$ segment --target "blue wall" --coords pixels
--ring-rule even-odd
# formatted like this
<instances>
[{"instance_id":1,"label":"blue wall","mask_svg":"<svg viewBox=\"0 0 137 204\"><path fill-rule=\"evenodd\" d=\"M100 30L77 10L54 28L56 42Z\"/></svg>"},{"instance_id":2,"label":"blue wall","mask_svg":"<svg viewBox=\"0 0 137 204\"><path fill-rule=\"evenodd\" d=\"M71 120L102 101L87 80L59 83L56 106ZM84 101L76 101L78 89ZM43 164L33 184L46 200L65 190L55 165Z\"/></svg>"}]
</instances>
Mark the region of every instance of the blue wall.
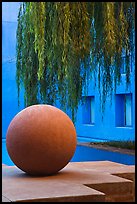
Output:
<instances>
[{"instance_id":1,"label":"blue wall","mask_svg":"<svg viewBox=\"0 0 137 204\"><path fill-rule=\"evenodd\" d=\"M21 3L9 2L2 2L2 137L5 138L6 136L6 132L9 125L9 124L13 118L20 110L24 108L23 103L23 93L22 91L21 98L21 105L19 108L18 106L17 89L15 77L16 75L16 39L17 19L19 4Z\"/></svg>"},{"instance_id":2,"label":"blue wall","mask_svg":"<svg viewBox=\"0 0 137 204\"><path fill-rule=\"evenodd\" d=\"M116 94L132 93L132 126L128 127L123 127L117 124L119 119L121 121L120 117L123 117L120 111L124 110L122 103L121 98L117 97L113 94L112 100L112 104L110 107L110 98L107 99L106 107L103 120L100 112L100 101L97 86L94 90L94 84L92 80L91 81L88 88L88 94L89 98L94 96L95 101L94 106L94 123L90 124L86 124L85 120L86 121L90 121L89 116L90 118L90 113L83 113L84 110L82 105L79 105L77 116L76 125L75 124L78 137L78 141L116 140L135 140L135 84L134 71L131 79L132 82L127 91L126 89L125 78L125 74L122 75L122 83L118 88ZM18 108L17 90L15 78L16 74L16 36L17 20L17 16L20 2L3 2L2 5L2 137L5 138L7 129L9 124L12 119L18 112L24 108L23 101L23 90L21 96L21 104ZM87 110L91 111L91 108L87 109Z\"/></svg>"},{"instance_id":3,"label":"blue wall","mask_svg":"<svg viewBox=\"0 0 137 204\"><path fill-rule=\"evenodd\" d=\"M97 88L94 89L94 84L92 81L89 86L88 95L86 96L94 96L95 98L95 124L84 124L83 121L83 115L82 113L83 109L82 104L80 107L79 105L77 116L76 126L78 138L79 141L87 141L108 140L135 140L135 80L134 71L131 76L131 84L128 89L126 89L125 76L125 74L122 75L122 81L121 85L117 88L116 94L117 95L113 94L112 99L112 106L111 103L111 99L107 98L106 106L102 122L102 118L100 110L100 104L99 93ZM123 97L120 98L117 96L125 94L129 94L131 93L132 95L132 123L131 127L123 126L124 109L123 100L119 100ZM121 125L120 126L120 122L117 121L121 121Z\"/></svg>"}]
</instances>

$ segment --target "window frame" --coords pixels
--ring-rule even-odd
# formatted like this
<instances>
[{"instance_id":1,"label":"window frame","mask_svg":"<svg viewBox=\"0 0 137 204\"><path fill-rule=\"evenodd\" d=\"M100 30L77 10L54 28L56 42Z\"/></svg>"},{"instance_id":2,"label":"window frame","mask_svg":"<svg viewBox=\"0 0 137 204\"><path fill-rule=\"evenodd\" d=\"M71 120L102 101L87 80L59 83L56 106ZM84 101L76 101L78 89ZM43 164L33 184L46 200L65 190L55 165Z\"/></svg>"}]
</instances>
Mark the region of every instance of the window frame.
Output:
<instances>
[{"instance_id":1,"label":"window frame","mask_svg":"<svg viewBox=\"0 0 137 204\"><path fill-rule=\"evenodd\" d=\"M87 97L83 100L85 100L82 106L82 124L87 125L95 125L95 96L85 96ZM91 112L88 112L88 108L89 110ZM85 112L85 108L87 109ZM93 106L93 110L92 108ZM90 115L87 115L88 114Z\"/></svg>"}]
</instances>

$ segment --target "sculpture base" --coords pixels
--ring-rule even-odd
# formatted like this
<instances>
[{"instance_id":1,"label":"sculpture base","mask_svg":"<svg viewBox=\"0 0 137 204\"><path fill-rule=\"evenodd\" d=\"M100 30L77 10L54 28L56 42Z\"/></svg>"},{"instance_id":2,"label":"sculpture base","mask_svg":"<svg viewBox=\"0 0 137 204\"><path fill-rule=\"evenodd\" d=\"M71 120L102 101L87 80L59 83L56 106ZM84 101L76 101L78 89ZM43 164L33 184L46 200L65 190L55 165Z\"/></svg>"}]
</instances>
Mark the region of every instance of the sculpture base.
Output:
<instances>
[{"instance_id":1,"label":"sculpture base","mask_svg":"<svg viewBox=\"0 0 137 204\"><path fill-rule=\"evenodd\" d=\"M42 177L33 177L29 176L16 167L3 165L2 168L2 202L59 202L116 202L122 202L126 201L133 202L135 201L135 166L133 165L130 166L108 161L98 161L96 162L70 162L63 170L52 176Z\"/></svg>"}]
</instances>

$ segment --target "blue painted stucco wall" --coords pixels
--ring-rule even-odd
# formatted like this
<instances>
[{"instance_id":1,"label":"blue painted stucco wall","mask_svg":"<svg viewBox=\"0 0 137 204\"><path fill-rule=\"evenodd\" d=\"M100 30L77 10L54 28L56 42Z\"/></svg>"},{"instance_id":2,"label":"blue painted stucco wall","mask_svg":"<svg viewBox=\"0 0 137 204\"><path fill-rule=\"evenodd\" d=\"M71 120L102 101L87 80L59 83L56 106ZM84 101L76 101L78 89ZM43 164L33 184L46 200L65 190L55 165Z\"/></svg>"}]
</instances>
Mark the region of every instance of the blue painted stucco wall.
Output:
<instances>
[{"instance_id":1,"label":"blue painted stucco wall","mask_svg":"<svg viewBox=\"0 0 137 204\"><path fill-rule=\"evenodd\" d=\"M22 91L21 98L21 104L19 108L18 105L17 91L16 80L16 36L17 22L18 10L20 3L18 2L2 2L2 138L6 138L6 132L9 125L9 124L13 118L20 110L24 108L23 101L23 93Z\"/></svg>"},{"instance_id":2,"label":"blue painted stucco wall","mask_svg":"<svg viewBox=\"0 0 137 204\"><path fill-rule=\"evenodd\" d=\"M110 105L110 98L107 98L106 106L102 122L102 117L100 111L100 100L99 96L98 87L94 88L94 81L91 80L89 84L87 97L94 96L95 101L94 104L94 124L86 124L82 122L88 120L83 118L83 106L79 104L77 115L77 119L75 125L77 133L78 141L82 141L119 140L135 140L135 81L134 70L131 76L131 84L128 89L126 89L125 74L122 74L122 81L121 85L117 89L116 94L123 94L132 93L132 126L128 127L118 127L116 121L122 108L120 104L116 106L116 97L115 93L112 97L112 105ZM21 95L21 103L19 108L18 105L16 80L16 40L17 18L19 6L20 2L3 2L2 5L2 137L4 138L6 137L6 133L8 126L13 118L18 112L24 108L23 99L23 89Z\"/></svg>"},{"instance_id":3,"label":"blue painted stucco wall","mask_svg":"<svg viewBox=\"0 0 137 204\"><path fill-rule=\"evenodd\" d=\"M116 97L115 93L112 97L112 103L111 105L111 100L109 97L107 100L104 114L103 115L103 122L102 120L102 116L100 110L100 102L98 90L93 88L93 87L90 83L88 96L94 96L95 98L95 123L93 124L83 124L82 112L83 108L81 104L78 109L77 115L76 128L79 142L80 141L90 141L111 140L135 140L135 86L134 81L135 79L133 74L131 78L131 86L126 90L125 82L125 75L122 76L122 78L123 84L118 87L116 94L127 94L132 93L132 124L130 127L122 126L118 126L116 122L117 118L119 118L121 109L123 108L120 103L116 107Z\"/></svg>"}]
</instances>

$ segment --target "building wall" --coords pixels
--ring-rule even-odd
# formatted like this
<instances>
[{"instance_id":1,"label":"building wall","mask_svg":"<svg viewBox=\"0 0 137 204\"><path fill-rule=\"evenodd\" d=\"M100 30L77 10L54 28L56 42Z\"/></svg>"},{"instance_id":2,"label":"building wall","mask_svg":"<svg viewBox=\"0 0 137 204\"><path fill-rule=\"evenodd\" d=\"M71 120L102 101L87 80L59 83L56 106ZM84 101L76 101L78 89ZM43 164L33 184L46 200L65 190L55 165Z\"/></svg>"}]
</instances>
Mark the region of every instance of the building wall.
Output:
<instances>
[{"instance_id":1,"label":"building wall","mask_svg":"<svg viewBox=\"0 0 137 204\"><path fill-rule=\"evenodd\" d=\"M14 116L21 110L22 110L24 106L23 103L23 93L22 91L21 98L21 103L19 108L18 105L17 89L16 82L16 38L17 20L18 10L20 2L2 2L2 138L6 138L6 133L9 125Z\"/></svg>"},{"instance_id":2,"label":"building wall","mask_svg":"<svg viewBox=\"0 0 137 204\"><path fill-rule=\"evenodd\" d=\"M90 141L111 140L135 140L135 84L134 71L131 76L131 83L127 90L126 85L125 80L126 82L125 74L122 74L122 83L117 88L116 94L113 94L112 98L112 102L108 97L106 102L105 111L103 115L103 121L102 119L102 115L100 109L100 104L99 93L97 88L94 89L94 86L92 82L91 82L89 86L88 95L86 96L91 97L89 96L95 97L94 110L94 124L89 123L87 124L84 123L84 117L86 117L90 113L85 111L85 106L81 105L79 106L77 115L76 126L78 138L79 141ZM125 124L124 123L124 116L125 108L123 102L124 104L124 96L126 95L130 96L130 93L132 97L131 104L132 109L130 114L129 108L127 107L126 121L128 122L131 116L131 123L129 126ZM122 99L120 104L120 99L118 102L118 98ZM84 110L85 114L82 114Z\"/></svg>"},{"instance_id":3,"label":"building wall","mask_svg":"<svg viewBox=\"0 0 137 204\"><path fill-rule=\"evenodd\" d=\"M117 126L117 122L121 116L122 119L122 112L120 116L120 112L122 109L122 102L120 103L121 96L120 98L113 94L112 101L112 105L110 105L110 98L107 99L105 113L104 111L103 122L100 110L100 102L98 90L96 87L94 90L94 83L91 81L88 88L88 99L87 106L90 105L90 97L94 97L94 101L91 107L87 107L87 112L85 106L79 105L77 115L77 119L75 125L78 137L78 141L87 141L110 140L135 140L135 84L134 73L131 78L131 84L127 91L126 89L125 80L125 76L123 73L122 78L122 83L118 88L116 94L127 94L132 93L132 126L129 127L125 126ZM3 2L2 5L2 137L5 138L7 129L10 123L13 118L18 112L24 108L23 92L22 90L20 99L21 103L19 107L18 106L16 79L16 39L17 19L19 4L19 2ZM94 113L90 122L90 120L90 112Z\"/></svg>"}]
</instances>

